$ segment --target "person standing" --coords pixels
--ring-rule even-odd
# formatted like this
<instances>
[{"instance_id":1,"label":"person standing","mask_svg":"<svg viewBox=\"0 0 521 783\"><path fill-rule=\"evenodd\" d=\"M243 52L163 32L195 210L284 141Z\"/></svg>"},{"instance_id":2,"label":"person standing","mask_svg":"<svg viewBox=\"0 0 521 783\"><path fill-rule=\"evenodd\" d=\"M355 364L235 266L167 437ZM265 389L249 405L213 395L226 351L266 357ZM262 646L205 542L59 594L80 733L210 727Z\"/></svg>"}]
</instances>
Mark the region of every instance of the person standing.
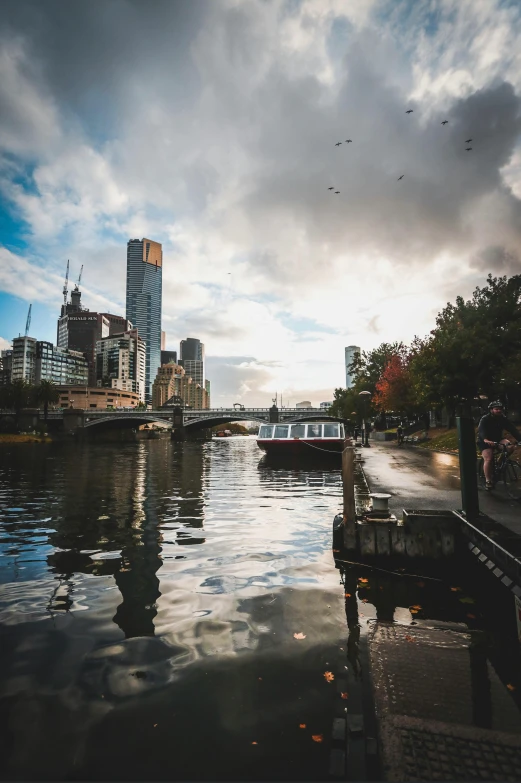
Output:
<instances>
[{"instance_id":1,"label":"person standing","mask_svg":"<svg viewBox=\"0 0 521 783\"><path fill-rule=\"evenodd\" d=\"M503 432L506 431L515 437L517 441L521 441L521 434L512 423L504 414L504 408L502 403L498 401L490 402L488 407L489 413L485 414L480 420L478 427L477 440L477 445L482 454L484 462L484 471L487 491L493 489L493 456L496 443L501 443L507 445L507 452L511 454L515 447L509 440L503 437Z\"/></svg>"}]
</instances>

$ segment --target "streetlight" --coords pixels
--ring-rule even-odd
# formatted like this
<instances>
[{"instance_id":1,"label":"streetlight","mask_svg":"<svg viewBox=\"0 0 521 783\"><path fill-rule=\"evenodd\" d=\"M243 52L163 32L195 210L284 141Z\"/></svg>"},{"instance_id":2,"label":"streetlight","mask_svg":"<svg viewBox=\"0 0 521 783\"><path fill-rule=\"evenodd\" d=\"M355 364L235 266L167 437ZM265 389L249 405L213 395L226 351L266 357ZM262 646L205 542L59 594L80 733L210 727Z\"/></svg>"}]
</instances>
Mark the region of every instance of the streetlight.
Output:
<instances>
[{"instance_id":1,"label":"streetlight","mask_svg":"<svg viewBox=\"0 0 521 783\"><path fill-rule=\"evenodd\" d=\"M363 399L363 412L364 412L362 424L362 445L365 447L369 447L368 438L369 433L367 432L366 424L367 406L368 398L372 395L368 390L359 392L359 396Z\"/></svg>"}]
</instances>

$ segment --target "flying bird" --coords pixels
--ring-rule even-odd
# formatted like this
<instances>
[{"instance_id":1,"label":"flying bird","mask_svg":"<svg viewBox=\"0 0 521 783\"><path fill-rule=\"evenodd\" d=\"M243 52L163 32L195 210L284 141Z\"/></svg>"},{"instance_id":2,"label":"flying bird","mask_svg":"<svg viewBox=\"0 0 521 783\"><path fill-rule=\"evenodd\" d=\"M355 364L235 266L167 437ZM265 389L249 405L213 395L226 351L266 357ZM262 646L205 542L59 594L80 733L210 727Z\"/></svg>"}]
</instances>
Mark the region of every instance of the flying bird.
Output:
<instances>
[{"instance_id":1,"label":"flying bird","mask_svg":"<svg viewBox=\"0 0 521 783\"><path fill-rule=\"evenodd\" d=\"M442 121L441 124L444 125L448 123L448 121L446 120L444 121Z\"/></svg>"},{"instance_id":2,"label":"flying bird","mask_svg":"<svg viewBox=\"0 0 521 783\"><path fill-rule=\"evenodd\" d=\"M346 140L346 143L352 143L352 141L353 140L350 139Z\"/></svg>"},{"instance_id":3,"label":"flying bird","mask_svg":"<svg viewBox=\"0 0 521 783\"><path fill-rule=\"evenodd\" d=\"M342 144L342 142L338 142L334 145L337 146L338 146Z\"/></svg>"},{"instance_id":4,"label":"flying bird","mask_svg":"<svg viewBox=\"0 0 521 783\"><path fill-rule=\"evenodd\" d=\"M408 113L413 113L413 110L408 110L404 113L410 114Z\"/></svg>"},{"instance_id":5,"label":"flying bird","mask_svg":"<svg viewBox=\"0 0 521 783\"><path fill-rule=\"evenodd\" d=\"M465 147L466 151L471 151L472 149L471 147L467 147L466 149Z\"/></svg>"},{"instance_id":6,"label":"flying bird","mask_svg":"<svg viewBox=\"0 0 521 783\"><path fill-rule=\"evenodd\" d=\"M341 192L339 191L335 191L335 194L339 194Z\"/></svg>"},{"instance_id":7,"label":"flying bird","mask_svg":"<svg viewBox=\"0 0 521 783\"><path fill-rule=\"evenodd\" d=\"M465 143L469 144L468 143L472 142L472 139L469 139L465 141Z\"/></svg>"},{"instance_id":8,"label":"flying bird","mask_svg":"<svg viewBox=\"0 0 521 783\"><path fill-rule=\"evenodd\" d=\"M328 187L328 190L334 190L334 186L330 186L332 187Z\"/></svg>"},{"instance_id":9,"label":"flying bird","mask_svg":"<svg viewBox=\"0 0 521 783\"><path fill-rule=\"evenodd\" d=\"M398 179L399 182L404 176L403 173Z\"/></svg>"}]
</instances>

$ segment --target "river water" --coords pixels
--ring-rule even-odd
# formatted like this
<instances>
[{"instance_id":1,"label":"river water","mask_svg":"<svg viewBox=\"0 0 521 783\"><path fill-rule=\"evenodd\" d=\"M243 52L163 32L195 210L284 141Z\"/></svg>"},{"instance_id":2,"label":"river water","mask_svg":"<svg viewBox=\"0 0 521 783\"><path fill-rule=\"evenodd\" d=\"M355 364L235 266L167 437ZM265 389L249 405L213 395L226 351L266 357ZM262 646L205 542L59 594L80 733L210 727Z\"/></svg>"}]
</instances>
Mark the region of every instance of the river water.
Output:
<instances>
[{"instance_id":1,"label":"river water","mask_svg":"<svg viewBox=\"0 0 521 783\"><path fill-rule=\"evenodd\" d=\"M278 469L266 465L253 437L234 437L201 443L173 443L164 439L125 444L64 444L3 446L0 450L0 633L0 726L6 749L0 756L2 778L45 780L327 780L331 757L333 720L345 712L357 688L345 692L349 667L358 679L357 638L380 611L401 622L415 622L407 607L421 602L427 616L479 624L480 609L459 603L450 582L417 582L376 610L368 581L351 572L342 586L332 555L332 520L341 507L340 469ZM381 601L393 591L383 578L373 586Z\"/></svg>"}]
</instances>

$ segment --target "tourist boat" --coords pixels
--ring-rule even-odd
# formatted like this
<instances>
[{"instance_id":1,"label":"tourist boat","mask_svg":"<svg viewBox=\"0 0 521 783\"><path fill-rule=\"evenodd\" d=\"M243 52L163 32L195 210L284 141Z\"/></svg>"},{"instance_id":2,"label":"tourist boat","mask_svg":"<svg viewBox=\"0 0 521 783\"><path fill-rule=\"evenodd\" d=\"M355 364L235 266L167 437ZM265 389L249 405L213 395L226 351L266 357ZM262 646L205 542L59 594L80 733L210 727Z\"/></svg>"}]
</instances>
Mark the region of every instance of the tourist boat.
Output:
<instances>
[{"instance_id":1,"label":"tourist boat","mask_svg":"<svg viewBox=\"0 0 521 783\"><path fill-rule=\"evenodd\" d=\"M258 446L270 456L296 456L324 458L334 456L338 457L342 452L344 447L345 431L343 423L328 421L269 424L260 426L257 442Z\"/></svg>"}]
</instances>

